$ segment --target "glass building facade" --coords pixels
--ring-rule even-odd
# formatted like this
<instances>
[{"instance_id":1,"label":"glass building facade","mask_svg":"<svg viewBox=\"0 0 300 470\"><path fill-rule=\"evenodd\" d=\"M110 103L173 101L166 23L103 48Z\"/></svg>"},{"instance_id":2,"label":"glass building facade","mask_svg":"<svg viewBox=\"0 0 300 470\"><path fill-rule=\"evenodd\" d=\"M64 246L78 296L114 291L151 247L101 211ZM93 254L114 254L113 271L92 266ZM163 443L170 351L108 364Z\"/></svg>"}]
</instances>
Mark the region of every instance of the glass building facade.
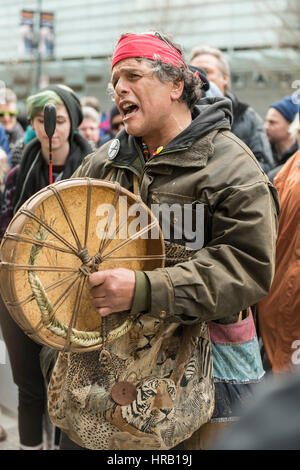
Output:
<instances>
[{"instance_id":1,"label":"glass building facade","mask_svg":"<svg viewBox=\"0 0 300 470\"><path fill-rule=\"evenodd\" d=\"M70 0L0 0L0 79L15 90L21 101L38 88L48 83L64 83L72 87L80 96L94 95L99 98L105 111L111 106L111 100L107 92L110 70L110 58L115 44L121 33L130 31L134 32L156 30L171 34L175 40L183 46L186 59L194 45L205 44L221 48L229 61L232 74L232 87L241 100L249 101L262 115L269 103L295 91L292 87L300 77L299 47L300 43L300 0L151 0ZM47 42L47 28L43 29L43 48L41 50L39 12L46 14L44 23L54 39Z\"/></svg>"}]
</instances>

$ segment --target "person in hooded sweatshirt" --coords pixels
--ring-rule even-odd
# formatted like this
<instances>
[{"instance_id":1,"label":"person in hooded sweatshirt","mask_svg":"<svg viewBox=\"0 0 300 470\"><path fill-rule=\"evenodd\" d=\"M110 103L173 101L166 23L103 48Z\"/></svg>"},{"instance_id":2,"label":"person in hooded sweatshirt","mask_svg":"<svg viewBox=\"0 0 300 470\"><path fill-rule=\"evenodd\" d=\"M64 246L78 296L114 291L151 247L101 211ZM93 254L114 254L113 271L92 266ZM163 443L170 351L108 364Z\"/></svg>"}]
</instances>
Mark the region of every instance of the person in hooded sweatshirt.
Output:
<instances>
[{"instance_id":1,"label":"person in hooded sweatshirt","mask_svg":"<svg viewBox=\"0 0 300 470\"><path fill-rule=\"evenodd\" d=\"M136 393L126 397L127 406L122 406L122 398L114 393L122 380L129 381L121 366L127 357L126 335L105 345L111 357L120 367L114 371L98 352L69 354L67 362L65 355L60 353L53 372L48 390L49 412L52 421L63 429L60 449L162 449L178 447L183 440L185 448L207 448L210 437L217 435L217 428L238 418L232 410L233 401L245 402L264 374L252 314L249 308L265 295L270 287L274 270L278 204L277 193L249 148L229 131L232 120L230 101L222 97L200 99L202 82L187 67L180 48L160 32L122 35L112 56L111 81L115 101L125 126L114 139L86 158L73 176L114 180L127 190L136 191L146 206L158 208L165 242L166 256L165 267L145 271L121 268L103 269L89 275L89 285L95 311L103 318L117 312L139 315L133 329L144 326L145 335L140 344L134 333L129 333L129 348L141 363L127 389L135 388ZM176 204L179 210L164 230L165 208ZM157 330L163 334L159 354L155 357L155 339ZM196 216L203 212L203 219Z\"/></svg>"},{"instance_id":2,"label":"person in hooded sweatshirt","mask_svg":"<svg viewBox=\"0 0 300 470\"><path fill-rule=\"evenodd\" d=\"M246 103L241 102L231 91L230 74L230 67L222 51L216 48L204 45L200 45L193 48L190 55L190 65L204 69L210 82L216 84L223 95L230 100L232 107L233 121L231 127L231 132L244 142L254 154L263 170L267 173L273 168L274 162L270 145L265 132L262 119L254 109Z\"/></svg>"},{"instance_id":3,"label":"person in hooded sweatshirt","mask_svg":"<svg viewBox=\"0 0 300 470\"><path fill-rule=\"evenodd\" d=\"M62 85L53 85L27 98L28 117L37 136L25 146L20 164L14 167L8 174L1 211L0 221L2 238L9 223L13 216L27 199L49 184L49 139L45 133L43 110L46 103L51 103L55 105L57 118L56 127L52 140L53 182L69 178L80 164L85 156L92 151L88 142L76 131L82 120L82 114L80 102L72 90ZM40 353L42 347L29 338L25 334L12 319L0 297L0 321L4 339L7 347L10 359L14 381L18 387L19 396L18 413L18 421L20 444L20 449L43 449L43 418L45 413L46 399L46 390L40 364Z\"/></svg>"}]
</instances>

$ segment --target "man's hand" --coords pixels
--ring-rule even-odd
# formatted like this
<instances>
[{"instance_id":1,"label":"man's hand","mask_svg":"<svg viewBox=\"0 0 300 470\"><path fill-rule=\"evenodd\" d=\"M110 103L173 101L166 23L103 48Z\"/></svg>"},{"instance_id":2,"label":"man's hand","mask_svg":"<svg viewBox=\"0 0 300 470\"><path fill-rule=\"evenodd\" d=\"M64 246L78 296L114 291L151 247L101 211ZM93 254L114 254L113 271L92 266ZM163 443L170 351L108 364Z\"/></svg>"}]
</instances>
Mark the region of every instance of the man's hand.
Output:
<instances>
[{"instance_id":1,"label":"man's hand","mask_svg":"<svg viewBox=\"0 0 300 470\"><path fill-rule=\"evenodd\" d=\"M91 294L93 299L93 303L97 312L102 316L105 316L115 312L130 310L132 306L135 289L135 271L122 268L115 268L115 269L100 271L93 273L89 276L89 285Z\"/></svg>"}]
</instances>

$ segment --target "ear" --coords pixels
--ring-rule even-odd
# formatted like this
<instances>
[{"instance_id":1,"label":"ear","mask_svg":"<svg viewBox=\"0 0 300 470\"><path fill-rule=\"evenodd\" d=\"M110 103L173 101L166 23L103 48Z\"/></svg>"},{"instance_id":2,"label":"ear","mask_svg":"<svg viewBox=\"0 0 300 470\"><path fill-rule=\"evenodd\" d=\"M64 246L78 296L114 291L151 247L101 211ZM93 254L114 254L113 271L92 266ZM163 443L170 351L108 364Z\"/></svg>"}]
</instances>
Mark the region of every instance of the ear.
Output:
<instances>
[{"instance_id":1,"label":"ear","mask_svg":"<svg viewBox=\"0 0 300 470\"><path fill-rule=\"evenodd\" d=\"M29 123L35 132L34 124L33 121L35 120L31 119L30 118Z\"/></svg>"},{"instance_id":2,"label":"ear","mask_svg":"<svg viewBox=\"0 0 300 470\"><path fill-rule=\"evenodd\" d=\"M228 86L229 80L229 75L227 75L223 74L222 77L223 82L223 86L226 87L227 84Z\"/></svg>"},{"instance_id":3,"label":"ear","mask_svg":"<svg viewBox=\"0 0 300 470\"><path fill-rule=\"evenodd\" d=\"M184 86L184 81L183 80L176 82L172 82L172 85L170 95L172 101L178 101L181 96L183 92Z\"/></svg>"}]
</instances>

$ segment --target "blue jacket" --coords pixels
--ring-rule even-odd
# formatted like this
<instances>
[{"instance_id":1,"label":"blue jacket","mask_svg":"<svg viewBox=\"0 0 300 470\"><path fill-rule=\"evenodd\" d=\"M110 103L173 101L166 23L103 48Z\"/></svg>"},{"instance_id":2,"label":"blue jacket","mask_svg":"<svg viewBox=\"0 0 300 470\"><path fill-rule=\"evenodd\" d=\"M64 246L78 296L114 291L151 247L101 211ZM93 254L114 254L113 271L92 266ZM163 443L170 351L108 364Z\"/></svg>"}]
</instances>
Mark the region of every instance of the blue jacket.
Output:
<instances>
[{"instance_id":1,"label":"blue jacket","mask_svg":"<svg viewBox=\"0 0 300 470\"><path fill-rule=\"evenodd\" d=\"M8 159L9 164L11 167L11 160L10 151L6 134L5 130L2 124L0 124L0 147L6 152Z\"/></svg>"}]
</instances>

